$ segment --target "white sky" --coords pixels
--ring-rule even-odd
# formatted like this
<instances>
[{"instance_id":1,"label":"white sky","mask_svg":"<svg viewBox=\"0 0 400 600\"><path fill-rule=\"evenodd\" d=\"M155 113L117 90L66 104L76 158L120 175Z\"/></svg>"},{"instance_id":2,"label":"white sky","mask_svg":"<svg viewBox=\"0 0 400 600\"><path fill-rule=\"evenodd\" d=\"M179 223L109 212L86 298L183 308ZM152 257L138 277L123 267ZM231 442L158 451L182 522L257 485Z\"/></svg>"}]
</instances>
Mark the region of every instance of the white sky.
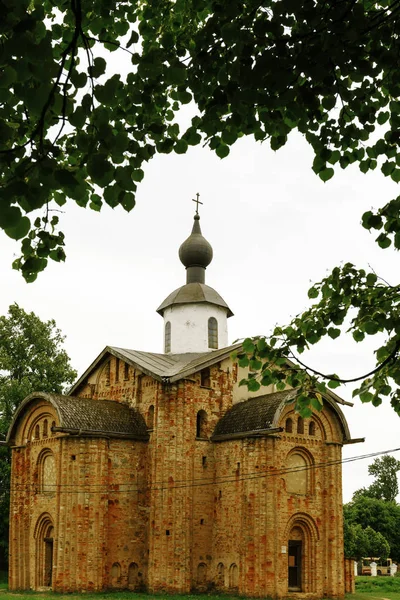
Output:
<instances>
[{"instance_id":1,"label":"white sky","mask_svg":"<svg viewBox=\"0 0 400 600\"><path fill-rule=\"evenodd\" d=\"M217 289L236 315L229 320L229 341L257 334L268 334L275 323L283 324L308 305L307 292L311 282L317 281L342 261L351 261L361 268L371 265L378 274L392 283L398 283L399 255L391 249L381 250L360 223L362 213L372 207L379 207L398 194L397 186L378 172L362 175L356 165L338 173L324 185L311 170L312 154L302 137L293 135L286 147L273 154L269 147L244 138L232 148L231 155L222 161L206 148L192 148L185 156L169 155L155 157L145 170L145 180L139 185L136 208L129 214L119 207L115 211L106 206L100 214L70 204L60 217L67 244L66 264L51 263L34 284L26 284L19 273L11 269L12 258L19 253L19 245L0 232L0 314L6 314L9 304L16 302L27 311L33 311L43 320L54 318L66 337L66 349L80 375L106 345L161 352L163 321L155 310L169 293L185 283L185 271L178 258L178 248L190 233L195 206L191 200L198 191L204 204L200 209L202 232L214 248L214 259L206 273L206 283ZM344 409L353 438L366 436L366 443L344 447L344 458L399 447L400 419L389 406L373 407L356 400L354 408ZM361 375L375 366L373 354L374 343L360 344L340 338L317 346L308 360L313 367L349 378ZM372 482L367 473L368 460L351 463L343 467L344 501L350 501L353 491ZM336 391L347 400L351 400L351 388L340 388Z\"/></svg>"}]
</instances>

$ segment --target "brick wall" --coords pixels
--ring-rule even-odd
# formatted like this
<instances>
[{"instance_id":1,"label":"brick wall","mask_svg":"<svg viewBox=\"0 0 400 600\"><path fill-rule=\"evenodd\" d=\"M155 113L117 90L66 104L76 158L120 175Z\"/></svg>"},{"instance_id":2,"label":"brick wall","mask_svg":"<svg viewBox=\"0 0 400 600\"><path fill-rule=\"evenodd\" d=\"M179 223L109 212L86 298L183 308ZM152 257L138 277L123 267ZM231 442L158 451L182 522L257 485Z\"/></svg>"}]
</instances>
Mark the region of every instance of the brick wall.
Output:
<instances>
[{"instance_id":1,"label":"brick wall","mask_svg":"<svg viewBox=\"0 0 400 600\"><path fill-rule=\"evenodd\" d=\"M46 584L46 551L53 543L53 589L61 592L117 588L172 592L204 591L216 589L252 596L284 597L296 590L289 589L289 573L295 573L293 548L301 548L299 590L308 597L344 597L344 574L341 489L341 424L335 411L328 406L317 415L301 424L289 405L282 411L279 424L285 431L267 437L211 442L210 437L218 421L236 401L240 401L237 369L230 358L173 385L163 384L111 356L98 366L76 392L81 396L126 402L141 412L149 426L150 442L48 434L44 437L44 420L58 424L55 410L45 401L33 402L19 422L16 447L13 452L10 550L10 589L37 588ZM52 480L52 468L56 469L56 487L54 491L46 491Z\"/></svg>"}]
</instances>

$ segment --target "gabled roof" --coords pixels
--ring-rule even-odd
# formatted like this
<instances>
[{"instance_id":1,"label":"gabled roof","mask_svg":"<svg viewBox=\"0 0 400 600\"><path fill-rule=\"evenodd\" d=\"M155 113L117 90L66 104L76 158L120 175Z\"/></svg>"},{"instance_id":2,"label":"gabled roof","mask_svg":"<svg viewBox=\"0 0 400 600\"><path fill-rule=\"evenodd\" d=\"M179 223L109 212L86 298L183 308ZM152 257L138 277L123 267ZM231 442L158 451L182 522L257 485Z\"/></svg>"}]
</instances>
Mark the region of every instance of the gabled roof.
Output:
<instances>
[{"instance_id":1,"label":"gabled roof","mask_svg":"<svg viewBox=\"0 0 400 600\"><path fill-rule=\"evenodd\" d=\"M98 400L41 392L36 392L27 396L16 411L7 435L7 443L13 440L18 422L21 416L28 410L30 405L37 400L45 400L53 406L57 413L60 424L57 430L83 435L92 435L108 437L119 437L147 441L149 437L144 419L139 412L125 404L107 400Z\"/></svg>"},{"instance_id":2,"label":"gabled roof","mask_svg":"<svg viewBox=\"0 0 400 600\"><path fill-rule=\"evenodd\" d=\"M201 353L167 354L146 352L116 347L106 346L102 352L69 390L69 395L72 395L91 373L103 360L108 355L112 355L117 357L157 380L167 383L172 383L189 377L203 369L211 366L222 360L228 358L235 352L241 350L242 343L240 342L230 346L216 350ZM352 406L353 404L342 399L330 390L326 390L325 396L338 404ZM294 363L288 359L287 361L289 365L294 365Z\"/></svg>"},{"instance_id":3,"label":"gabled roof","mask_svg":"<svg viewBox=\"0 0 400 600\"><path fill-rule=\"evenodd\" d=\"M97 367L108 354L115 356L135 367L159 381L167 381L172 383L189 376L224 359L229 357L233 352L241 347L240 343L217 350L201 353L169 354L153 353L115 347L107 346L71 388L68 394L72 394L93 370Z\"/></svg>"}]
</instances>

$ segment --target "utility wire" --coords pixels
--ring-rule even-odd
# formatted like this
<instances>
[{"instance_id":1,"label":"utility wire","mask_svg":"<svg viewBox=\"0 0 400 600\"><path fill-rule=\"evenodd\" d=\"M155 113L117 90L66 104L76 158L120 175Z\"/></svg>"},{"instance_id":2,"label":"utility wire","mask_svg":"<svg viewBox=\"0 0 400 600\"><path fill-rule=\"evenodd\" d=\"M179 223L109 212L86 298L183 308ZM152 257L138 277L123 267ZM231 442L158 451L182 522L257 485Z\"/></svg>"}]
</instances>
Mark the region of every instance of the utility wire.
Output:
<instances>
[{"instance_id":1,"label":"utility wire","mask_svg":"<svg viewBox=\"0 0 400 600\"><path fill-rule=\"evenodd\" d=\"M134 487L133 489L115 489L121 486L135 485L133 481L105 484L86 484L80 490L76 484L64 484L46 485L46 492L37 490L37 484L31 484L33 489L25 489L29 486L24 486L12 488L13 493L25 494L54 493L56 492L69 494L74 493L98 494L137 493L145 493L149 491L159 491L200 487L211 485L215 486L258 479L266 479L279 476L306 471L310 471L335 466L341 464L346 464L400 451L400 447L357 456L349 457L344 459L322 462L299 467L278 469L271 472L251 472L238 477L239 468L234 474L223 477L216 477L192 479L191 481L183 480L176 480L172 484L167 481L157 481L143 488ZM0 487L0 492L6 493L10 488ZM87 489L94 487L104 488L99 490ZM160 488L153 486L161 484Z\"/></svg>"}]
</instances>

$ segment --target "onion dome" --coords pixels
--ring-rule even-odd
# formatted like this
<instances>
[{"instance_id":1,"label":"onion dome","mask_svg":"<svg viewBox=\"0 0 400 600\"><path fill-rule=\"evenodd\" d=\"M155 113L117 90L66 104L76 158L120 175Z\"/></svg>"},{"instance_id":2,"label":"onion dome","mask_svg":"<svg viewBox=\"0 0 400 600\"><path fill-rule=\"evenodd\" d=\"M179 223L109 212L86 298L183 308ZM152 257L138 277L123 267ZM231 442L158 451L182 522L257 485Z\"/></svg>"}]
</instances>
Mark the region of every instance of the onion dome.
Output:
<instances>
[{"instance_id":1,"label":"onion dome","mask_svg":"<svg viewBox=\"0 0 400 600\"><path fill-rule=\"evenodd\" d=\"M179 257L182 263L186 267L187 273L187 283L191 283L195 282L204 283L205 279L205 268L211 263L213 256L213 251L211 245L202 235L199 221L201 217L195 213L193 227L190 236L181 244L179 251Z\"/></svg>"}]
</instances>

